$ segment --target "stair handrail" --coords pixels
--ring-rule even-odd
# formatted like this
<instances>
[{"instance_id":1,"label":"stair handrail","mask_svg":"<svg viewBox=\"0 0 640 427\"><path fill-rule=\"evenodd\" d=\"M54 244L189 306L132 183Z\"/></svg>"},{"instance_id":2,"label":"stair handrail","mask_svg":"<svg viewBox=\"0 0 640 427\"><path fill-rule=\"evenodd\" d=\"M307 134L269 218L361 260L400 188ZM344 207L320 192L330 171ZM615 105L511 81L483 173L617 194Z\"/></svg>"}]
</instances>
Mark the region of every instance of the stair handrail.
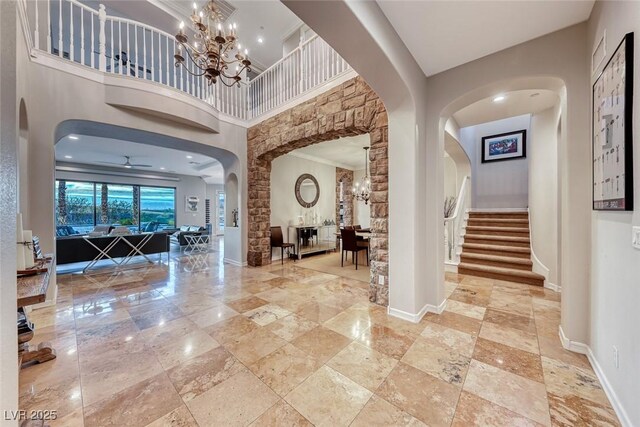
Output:
<instances>
[{"instance_id":1,"label":"stair handrail","mask_svg":"<svg viewBox=\"0 0 640 427\"><path fill-rule=\"evenodd\" d=\"M460 207L463 203L464 198L466 195L466 190L467 184L470 179L470 176L465 176L461 185L453 215L445 218L445 221L450 221L455 219L459 216Z\"/></svg>"},{"instance_id":2,"label":"stair handrail","mask_svg":"<svg viewBox=\"0 0 640 427\"><path fill-rule=\"evenodd\" d=\"M446 260L450 262L457 263L458 257L456 250L458 238L459 237L462 223L460 211L463 209L466 211L468 186L470 181L470 176L466 175L463 179L458 195L453 215L445 218L445 229L447 236Z\"/></svg>"}]
</instances>

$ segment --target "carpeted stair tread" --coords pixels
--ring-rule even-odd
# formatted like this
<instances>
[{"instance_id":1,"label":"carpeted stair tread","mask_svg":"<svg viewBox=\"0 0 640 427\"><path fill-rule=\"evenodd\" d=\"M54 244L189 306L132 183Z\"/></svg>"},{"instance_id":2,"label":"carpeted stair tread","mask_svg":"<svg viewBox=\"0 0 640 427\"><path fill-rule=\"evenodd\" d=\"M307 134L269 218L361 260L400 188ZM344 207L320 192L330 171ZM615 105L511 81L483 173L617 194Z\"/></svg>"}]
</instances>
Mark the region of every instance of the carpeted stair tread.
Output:
<instances>
[{"instance_id":1,"label":"carpeted stair tread","mask_svg":"<svg viewBox=\"0 0 640 427\"><path fill-rule=\"evenodd\" d=\"M461 274L466 274L503 280L540 286L543 286L545 278L541 275L530 271L499 267L482 265L469 263L460 263L458 266L458 272Z\"/></svg>"},{"instance_id":2,"label":"carpeted stair tread","mask_svg":"<svg viewBox=\"0 0 640 427\"><path fill-rule=\"evenodd\" d=\"M486 218L469 218L469 222L480 222L495 223L496 225L501 224L519 224L528 225L528 219L524 218L492 218L488 217Z\"/></svg>"},{"instance_id":3,"label":"carpeted stair tread","mask_svg":"<svg viewBox=\"0 0 640 427\"><path fill-rule=\"evenodd\" d=\"M530 248L524 247L505 246L489 244L469 243L466 242L462 244L463 248L474 249L499 251L508 252L521 253L526 254L530 254Z\"/></svg>"},{"instance_id":4,"label":"carpeted stair tread","mask_svg":"<svg viewBox=\"0 0 640 427\"><path fill-rule=\"evenodd\" d=\"M530 243L529 237L507 236L486 235L478 234L465 234L464 239L471 238L478 240L481 240L511 242L526 243Z\"/></svg>"},{"instance_id":5,"label":"carpeted stair tread","mask_svg":"<svg viewBox=\"0 0 640 427\"><path fill-rule=\"evenodd\" d=\"M525 234L529 233L529 228L511 227L503 227L487 226L483 226L467 225L466 228L467 231L482 232L480 231L503 232L517 232ZM482 234L481 232L477 234Z\"/></svg>"},{"instance_id":6,"label":"carpeted stair tread","mask_svg":"<svg viewBox=\"0 0 640 427\"><path fill-rule=\"evenodd\" d=\"M468 258L476 260L492 261L497 262L501 262L526 265L532 266L532 262L530 259L522 258L517 258L505 256L494 255L473 253L463 253L462 256L464 258Z\"/></svg>"}]
</instances>

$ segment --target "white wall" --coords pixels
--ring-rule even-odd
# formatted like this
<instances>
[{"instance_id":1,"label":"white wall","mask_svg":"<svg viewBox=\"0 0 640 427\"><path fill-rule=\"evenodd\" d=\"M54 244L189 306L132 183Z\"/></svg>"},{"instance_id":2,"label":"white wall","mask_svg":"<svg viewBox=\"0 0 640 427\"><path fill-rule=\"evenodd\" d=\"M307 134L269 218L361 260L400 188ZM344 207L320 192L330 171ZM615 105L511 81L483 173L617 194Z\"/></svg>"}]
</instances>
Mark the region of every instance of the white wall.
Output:
<instances>
[{"instance_id":1,"label":"white wall","mask_svg":"<svg viewBox=\"0 0 640 427\"><path fill-rule=\"evenodd\" d=\"M640 226L640 131L638 125L637 113L640 109L640 97L637 89L640 84L640 4L636 2L596 2L588 26L587 48L589 57L585 59L585 66L591 65L591 53L606 30L606 51L608 60L626 33L635 31L634 83L636 87L633 105L635 123L626 125L633 125L634 187L635 208L633 212L612 212L592 211L591 291L590 324L590 346L594 356L615 393L618 402L626 416L628 425L640 426L640 333L638 327L640 322L640 251L631 247L631 226ZM619 350L619 369L615 365L613 359L613 346ZM601 63L591 76L591 84L605 64ZM585 142L585 149L590 150L591 139Z\"/></svg>"},{"instance_id":2,"label":"white wall","mask_svg":"<svg viewBox=\"0 0 640 427\"><path fill-rule=\"evenodd\" d=\"M530 114L514 117L467 127L460 129L460 142L471 160L472 174L472 208L524 208L528 206L528 176L529 162L528 158L486 163L481 163L482 155L481 141L482 137L525 129L529 137ZM531 138L527 138L527 150L528 152Z\"/></svg>"},{"instance_id":3,"label":"white wall","mask_svg":"<svg viewBox=\"0 0 640 427\"><path fill-rule=\"evenodd\" d=\"M354 200L354 225L360 225L364 228L370 228L370 205L366 204L362 201ZM365 171L364 169L354 171L354 182L358 182L364 177Z\"/></svg>"},{"instance_id":4,"label":"white wall","mask_svg":"<svg viewBox=\"0 0 640 427\"><path fill-rule=\"evenodd\" d=\"M459 191L459 187L460 183L458 181L457 170L455 161L449 156L445 156L444 161L444 193L445 197L457 197Z\"/></svg>"},{"instance_id":5,"label":"white wall","mask_svg":"<svg viewBox=\"0 0 640 427\"><path fill-rule=\"evenodd\" d=\"M529 200L532 247L535 255L534 264L534 271L546 276L549 284L560 285L558 278L558 243L558 142L558 127L560 119L560 107L558 98L558 104L554 107L532 115L531 124L530 143L528 147L529 169Z\"/></svg>"},{"instance_id":6,"label":"white wall","mask_svg":"<svg viewBox=\"0 0 640 427\"><path fill-rule=\"evenodd\" d=\"M289 241L287 233L289 223L296 223L298 215L304 215L309 214L309 219L315 211L320 220L329 219L335 220L335 208L336 198L335 194L336 178L336 168L329 165L293 156L288 154L277 158L272 162L271 181L271 226L282 226L284 240ZM299 176L306 173L313 175L318 182L320 189L320 195L317 204L312 208L306 209L299 204L295 196L295 185Z\"/></svg>"},{"instance_id":7,"label":"white wall","mask_svg":"<svg viewBox=\"0 0 640 427\"><path fill-rule=\"evenodd\" d=\"M170 187L176 188L176 227L183 225L192 225L205 226L205 211L206 185L205 181L201 178L196 176L175 175L180 181L141 178L129 176L119 176L96 173L72 172L57 170L55 175L56 179L64 179L70 181L89 181L119 184L125 184L149 186ZM185 205L185 198L188 196L194 196L198 197L200 201L199 210L197 213L186 212ZM70 166L76 166L85 168L89 166L67 163L59 163L59 165ZM96 169L96 171L103 170L118 171L118 169L104 168ZM137 172L133 171L128 173L134 174Z\"/></svg>"}]
</instances>

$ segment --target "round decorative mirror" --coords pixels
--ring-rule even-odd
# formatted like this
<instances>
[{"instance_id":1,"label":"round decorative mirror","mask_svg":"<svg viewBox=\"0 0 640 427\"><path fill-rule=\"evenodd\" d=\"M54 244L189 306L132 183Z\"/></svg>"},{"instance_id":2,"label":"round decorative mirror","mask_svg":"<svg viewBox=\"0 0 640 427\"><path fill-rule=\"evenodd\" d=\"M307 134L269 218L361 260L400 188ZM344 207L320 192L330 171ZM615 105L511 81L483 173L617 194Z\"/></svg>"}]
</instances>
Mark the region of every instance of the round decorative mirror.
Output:
<instances>
[{"instance_id":1,"label":"round decorative mirror","mask_svg":"<svg viewBox=\"0 0 640 427\"><path fill-rule=\"evenodd\" d=\"M320 191L318 182L315 177L309 174L302 174L297 180L295 186L295 193L298 203L305 208L311 208L318 202Z\"/></svg>"}]
</instances>

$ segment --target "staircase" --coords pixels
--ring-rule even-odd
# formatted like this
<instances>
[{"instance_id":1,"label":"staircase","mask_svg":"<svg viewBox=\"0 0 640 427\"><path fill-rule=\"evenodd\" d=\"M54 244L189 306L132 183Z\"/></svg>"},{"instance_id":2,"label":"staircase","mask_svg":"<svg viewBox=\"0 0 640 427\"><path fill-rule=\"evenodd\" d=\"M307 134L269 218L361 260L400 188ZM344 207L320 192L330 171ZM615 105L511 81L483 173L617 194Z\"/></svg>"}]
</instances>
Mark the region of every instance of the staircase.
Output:
<instances>
[{"instance_id":1,"label":"staircase","mask_svg":"<svg viewBox=\"0 0 640 427\"><path fill-rule=\"evenodd\" d=\"M545 277L532 271L528 212L520 211L489 212L476 211L469 213L469 217L465 231L458 269L458 273L532 285L543 286Z\"/></svg>"}]
</instances>

